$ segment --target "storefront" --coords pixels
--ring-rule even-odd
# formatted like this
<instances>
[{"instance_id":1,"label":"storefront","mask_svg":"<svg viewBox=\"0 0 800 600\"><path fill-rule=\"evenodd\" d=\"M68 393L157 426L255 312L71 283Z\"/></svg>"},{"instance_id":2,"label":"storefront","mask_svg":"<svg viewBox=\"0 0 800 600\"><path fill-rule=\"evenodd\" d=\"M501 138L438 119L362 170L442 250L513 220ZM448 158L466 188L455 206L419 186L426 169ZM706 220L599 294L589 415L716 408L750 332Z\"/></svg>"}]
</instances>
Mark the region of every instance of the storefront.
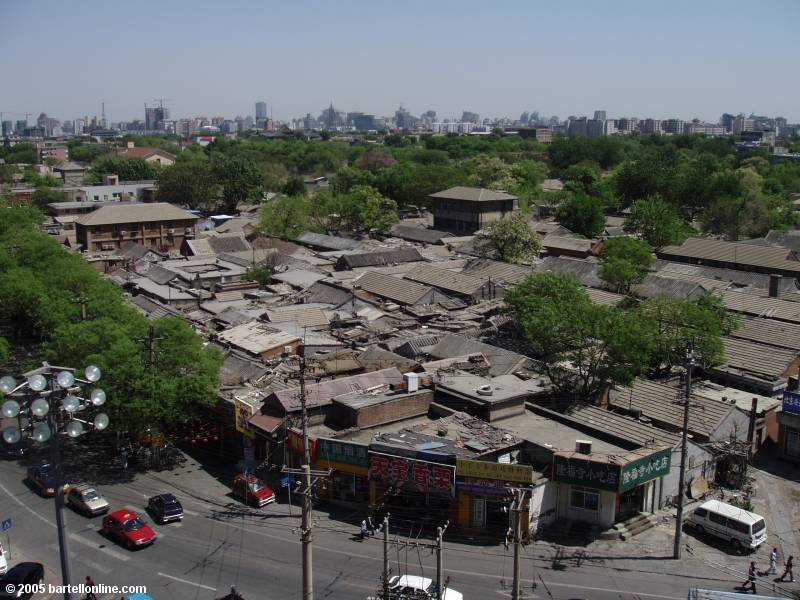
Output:
<instances>
[{"instance_id":1,"label":"storefront","mask_svg":"<svg viewBox=\"0 0 800 600\"><path fill-rule=\"evenodd\" d=\"M526 496L526 511L523 517L523 530L526 531L528 523L527 505L530 501L533 481L533 467L526 465L509 464L475 460L458 459L456 469L456 489L458 496L458 522L461 527L469 529L491 529L505 531L509 525L509 515L508 510L516 488L522 488L530 491Z\"/></svg>"},{"instance_id":2,"label":"storefront","mask_svg":"<svg viewBox=\"0 0 800 600\"><path fill-rule=\"evenodd\" d=\"M330 470L330 476L319 480L317 488L319 496L326 498L333 503L354 503L366 505L369 499L369 486L368 473L369 469L368 446L363 444L324 438L318 438L316 442L316 470Z\"/></svg>"},{"instance_id":3,"label":"storefront","mask_svg":"<svg viewBox=\"0 0 800 600\"><path fill-rule=\"evenodd\" d=\"M663 488L663 477L669 474L671 465L671 448L663 447L658 449L640 449L624 455L587 455L574 452L556 452L553 458L552 478L557 490L556 509L558 517L592 523L607 529L617 522L625 520L641 512L653 511Z\"/></svg>"},{"instance_id":4,"label":"storefront","mask_svg":"<svg viewBox=\"0 0 800 600\"><path fill-rule=\"evenodd\" d=\"M782 409L777 415L779 426L779 441L782 455L785 459L793 461L800 461L800 393L794 392L784 392L782 405Z\"/></svg>"},{"instance_id":5,"label":"storefront","mask_svg":"<svg viewBox=\"0 0 800 600\"><path fill-rule=\"evenodd\" d=\"M436 518L454 513L455 503L455 469L453 465L402 456L397 456L371 451L369 451L370 504L374 510L391 509L414 511L425 509L426 516Z\"/></svg>"}]
</instances>

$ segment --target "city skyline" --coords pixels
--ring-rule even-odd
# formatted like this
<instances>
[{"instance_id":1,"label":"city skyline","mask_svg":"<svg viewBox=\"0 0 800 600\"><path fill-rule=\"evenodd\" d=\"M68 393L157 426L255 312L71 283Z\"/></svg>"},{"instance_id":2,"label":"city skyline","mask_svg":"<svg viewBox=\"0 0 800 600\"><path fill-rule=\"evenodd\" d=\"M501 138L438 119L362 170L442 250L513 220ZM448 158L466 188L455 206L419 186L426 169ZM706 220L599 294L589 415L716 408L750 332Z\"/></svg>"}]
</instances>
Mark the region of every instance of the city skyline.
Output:
<instances>
[{"instance_id":1,"label":"city skyline","mask_svg":"<svg viewBox=\"0 0 800 600\"><path fill-rule=\"evenodd\" d=\"M799 82L791 78L793 49L791 26L800 16L800 4L779 0L769 3L774 19L750 20L728 2L676 3L669 14L686 15L669 28L657 10L629 2L615 3L612 11L599 11L575 2L548 8L513 2L500 6L466 3L411 4L372 11L357 1L342 8L246 5L239 8L233 27L214 30L214 35L198 35L219 6L206 2L193 3L191 12L181 3L158 5L145 1L134 6L87 3L78 11L53 1L32 7L17 1L3 3L0 16L6 27L0 50L18 58L7 65L6 80L15 82L0 95L0 110L14 121L26 112L68 119L100 113L104 101L108 121L143 119L144 104L168 96L173 117L254 115L254 101L265 100L275 120L289 121L333 103L340 110L391 116L400 104L414 114L434 109L442 119L456 117L465 109L484 116L517 118L522 112L535 110L547 115L589 115L604 109L610 118L630 116L716 121L723 112L783 116L791 122L800 121ZM732 40L759 39L744 53L733 53ZM36 37L49 43L24 46L31 32L24 24L36 21ZM75 36L82 29L109 33L114 43L103 42L104 36ZM159 19L142 20L148 6L158 7ZM777 85L754 85L754 74ZM58 64L73 64L73 69L58 69ZM54 62L53 47L60 49Z\"/></svg>"}]
</instances>

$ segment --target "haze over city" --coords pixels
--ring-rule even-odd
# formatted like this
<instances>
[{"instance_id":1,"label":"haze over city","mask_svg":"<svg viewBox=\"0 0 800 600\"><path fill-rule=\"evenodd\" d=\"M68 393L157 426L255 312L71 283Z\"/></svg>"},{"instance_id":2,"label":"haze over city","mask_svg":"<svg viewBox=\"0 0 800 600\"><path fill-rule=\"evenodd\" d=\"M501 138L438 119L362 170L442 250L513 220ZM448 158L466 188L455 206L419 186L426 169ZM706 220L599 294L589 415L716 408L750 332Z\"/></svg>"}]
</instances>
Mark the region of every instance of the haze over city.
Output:
<instances>
[{"instance_id":1,"label":"haze over city","mask_svg":"<svg viewBox=\"0 0 800 600\"><path fill-rule=\"evenodd\" d=\"M667 5L618 2L605 6L580 2L539 3L407 2L399 4L348 2L343 4L163 2L145 1L129 3L2 2L0 50L7 58L0 110L48 114L60 119L100 113L103 101L109 121L142 118L144 103L160 97L170 97L173 116L252 114L254 99L265 99L275 119L285 120L319 111L332 101L338 109L389 115L401 104L415 114L434 109L443 119L470 110L486 116L517 116L525 110L561 116L589 114L600 107L613 117L631 115L716 121L722 112L768 114L799 120L800 81L794 76L797 44L794 28L800 20L800 4L791 0L777 0L759 4L757 14L747 2L674 2Z\"/></svg>"}]
</instances>

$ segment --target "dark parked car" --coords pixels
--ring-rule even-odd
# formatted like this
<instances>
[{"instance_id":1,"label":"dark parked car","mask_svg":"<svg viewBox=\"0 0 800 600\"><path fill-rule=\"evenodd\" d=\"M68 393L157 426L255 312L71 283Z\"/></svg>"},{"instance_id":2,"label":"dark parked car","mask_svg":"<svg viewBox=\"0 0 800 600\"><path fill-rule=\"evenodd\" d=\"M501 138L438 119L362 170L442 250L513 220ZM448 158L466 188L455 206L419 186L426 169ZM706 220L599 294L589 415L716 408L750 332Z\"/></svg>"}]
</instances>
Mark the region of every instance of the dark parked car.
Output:
<instances>
[{"instance_id":1,"label":"dark parked car","mask_svg":"<svg viewBox=\"0 0 800 600\"><path fill-rule=\"evenodd\" d=\"M34 466L29 467L27 471L27 477L30 482L39 492L42 496L51 497L55 494L55 479L53 470L48 462ZM69 485L64 482L63 489L65 493L69 490Z\"/></svg>"},{"instance_id":2,"label":"dark parked car","mask_svg":"<svg viewBox=\"0 0 800 600\"><path fill-rule=\"evenodd\" d=\"M34 595L31 589L25 590L25 586L43 584L44 578L44 568L41 563L31 562L23 562L16 565L7 572L0 580L0 599L30 599Z\"/></svg>"},{"instance_id":3,"label":"dark parked car","mask_svg":"<svg viewBox=\"0 0 800 600\"><path fill-rule=\"evenodd\" d=\"M173 494L165 493L150 498L147 505L147 509L150 513L155 521L161 524L167 523L171 521L178 521L182 520L184 515L181 503L178 500Z\"/></svg>"}]
</instances>

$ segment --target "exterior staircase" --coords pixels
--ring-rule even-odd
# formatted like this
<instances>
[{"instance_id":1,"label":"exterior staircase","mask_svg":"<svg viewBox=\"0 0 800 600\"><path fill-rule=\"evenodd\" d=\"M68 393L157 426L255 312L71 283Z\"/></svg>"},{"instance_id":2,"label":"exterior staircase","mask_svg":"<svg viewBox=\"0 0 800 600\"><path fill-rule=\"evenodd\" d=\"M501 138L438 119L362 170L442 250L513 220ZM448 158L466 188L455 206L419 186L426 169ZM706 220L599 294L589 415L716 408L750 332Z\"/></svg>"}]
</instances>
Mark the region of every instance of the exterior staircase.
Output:
<instances>
[{"instance_id":1,"label":"exterior staircase","mask_svg":"<svg viewBox=\"0 0 800 600\"><path fill-rule=\"evenodd\" d=\"M601 536L605 539L616 539L627 540L653 527L658 524L659 520L655 515L640 513L624 521L617 523L610 529Z\"/></svg>"}]
</instances>

